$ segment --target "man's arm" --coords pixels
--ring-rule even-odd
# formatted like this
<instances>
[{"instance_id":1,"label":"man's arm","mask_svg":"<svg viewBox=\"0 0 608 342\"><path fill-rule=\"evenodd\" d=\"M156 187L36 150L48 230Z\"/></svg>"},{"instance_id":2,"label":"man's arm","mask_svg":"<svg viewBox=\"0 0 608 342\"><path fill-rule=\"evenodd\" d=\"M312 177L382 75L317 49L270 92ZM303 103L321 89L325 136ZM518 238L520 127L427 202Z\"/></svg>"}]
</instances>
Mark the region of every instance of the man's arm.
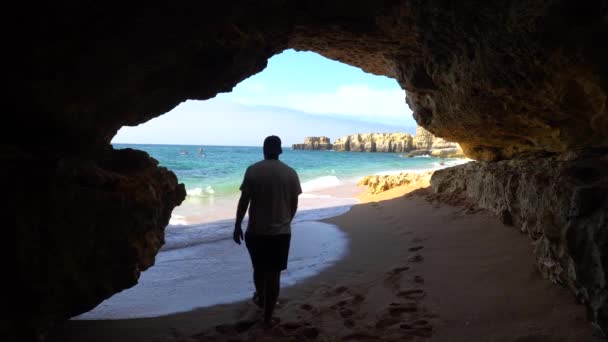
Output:
<instances>
[{"instance_id":1,"label":"man's arm","mask_svg":"<svg viewBox=\"0 0 608 342\"><path fill-rule=\"evenodd\" d=\"M291 221L294 218L297 210L298 204L298 196L294 196L296 197L293 197L290 203L291 217Z\"/></svg>"},{"instance_id":2,"label":"man's arm","mask_svg":"<svg viewBox=\"0 0 608 342\"><path fill-rule=\"evenodd\" d=\"M243 220L248 208L250 200L250 194L242 190L239 200L237 208L235 228L234 227L233 238L236 243L240 245L240 244L243 239L243 234L241 226Z\"/></svg>"}]
</instances>

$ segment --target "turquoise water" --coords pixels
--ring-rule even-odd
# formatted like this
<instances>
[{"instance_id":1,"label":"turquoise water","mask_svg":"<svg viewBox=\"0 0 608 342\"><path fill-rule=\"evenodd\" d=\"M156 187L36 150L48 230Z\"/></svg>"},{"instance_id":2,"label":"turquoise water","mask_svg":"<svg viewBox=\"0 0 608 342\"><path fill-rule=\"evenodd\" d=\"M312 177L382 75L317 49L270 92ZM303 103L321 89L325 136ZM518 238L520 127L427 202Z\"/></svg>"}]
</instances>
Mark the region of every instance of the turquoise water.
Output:
<instances>
[{"instance_id":1,"label":"turquoise water","mask_svg":"<svg viewBox=\"0 0 608 342\"><path fill-rule=\"evenodd\" d=\"M261 147L215 146L151 145L150 145L114 144L115 148L132 148L145 151L159 161L160 165L171 169L177 176L180 182L185 184L189 197L231 197L239 193L239 186L247 166L263 158ZM335 186L345 181L355 181L364 176L379 173L393 173L401 171L432 169L440 167L440 159L427 157L410 158L396 153L374 153L294 150L285 147L280 159L295 169L298 173L305 192ZM446 165L460 160L445 159ZM198 153L202 146L203 154Z\"/></svg>"}]
</instances>

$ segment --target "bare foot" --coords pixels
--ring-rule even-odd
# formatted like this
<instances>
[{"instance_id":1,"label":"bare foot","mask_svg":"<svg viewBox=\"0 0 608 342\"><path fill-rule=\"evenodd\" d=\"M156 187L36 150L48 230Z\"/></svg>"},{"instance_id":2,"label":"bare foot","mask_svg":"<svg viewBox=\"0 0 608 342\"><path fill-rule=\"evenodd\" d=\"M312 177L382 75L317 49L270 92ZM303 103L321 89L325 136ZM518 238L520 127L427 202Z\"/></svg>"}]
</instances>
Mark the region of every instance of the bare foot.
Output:
<instances>
[{"instance_id":1,"label":"bare foot","mask_svg":"<svg viewBox=\"0 0 608 342\"><path fill-rule=\"evenodd\" d=\"M262 327L264 330L268 330L273 328L275 326L280 323L280 319L277 317L272 317L270 321L268 321L264 320L262 323Z\"/></svg>"}]
</instances>

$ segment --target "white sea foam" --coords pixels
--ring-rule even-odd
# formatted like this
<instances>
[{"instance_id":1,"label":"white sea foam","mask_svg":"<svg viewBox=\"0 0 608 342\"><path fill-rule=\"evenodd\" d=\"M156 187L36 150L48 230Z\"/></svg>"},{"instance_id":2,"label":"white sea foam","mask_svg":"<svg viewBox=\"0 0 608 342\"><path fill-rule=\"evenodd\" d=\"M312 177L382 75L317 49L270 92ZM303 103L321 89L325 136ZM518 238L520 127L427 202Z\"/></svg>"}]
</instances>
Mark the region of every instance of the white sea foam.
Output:
<instances>
[{"instance_id":1,"label":"white sea foam","mask_svg":"<svg viewBox=\"0 0 608 342\"><path fill-rule=\"evenodd\" d=\"M187 225L188 223L185 217L185 216L182 215L172 214L171 219L170 217L169 225Z\"/></svg>"},{"instance_id":2,"label":"white sea foam","mask_svg":"<svg viewBox=\"0 0 608 342\"><path fill-rule=\"evenodd\" d=\"M215 194L215 191L211 185L209 185L204 189L200 187L196 187L191 189L186 189L187 196L196 197L202 197Z\"/></svg>"},{"instance_id":3,"label":"white sea foam","mask_svg":"<svg viewBox=\"0 0 608 342\"><path fill-rule=\"evenodd\" d=\"M301 185L303 192L309 192L329 188L338 186L343 183L335 176L322 176L303 183Z\"/></svg>"}]
</instances>

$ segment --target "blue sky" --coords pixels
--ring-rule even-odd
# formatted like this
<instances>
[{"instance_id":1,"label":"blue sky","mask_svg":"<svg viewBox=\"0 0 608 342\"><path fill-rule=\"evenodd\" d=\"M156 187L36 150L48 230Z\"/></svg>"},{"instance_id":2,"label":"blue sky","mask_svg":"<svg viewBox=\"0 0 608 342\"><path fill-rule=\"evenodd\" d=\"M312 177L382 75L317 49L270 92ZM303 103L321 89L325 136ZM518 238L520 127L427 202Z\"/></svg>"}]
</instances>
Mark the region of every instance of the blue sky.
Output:
<instances>
[{"instance_id":1,"label":"blue sky","mask_svg":"<svg viewBox=\"0 0 608 342\"><path fill-rule=\"evenodd\" d=\"M416 125L411 112L405 101L405 94L394 79L365 73L361 69L325 58L315 53L288 50L269 59L267 69L243 81L233 88L232 92L218 94L215 98L205 101L186 101L171 111L136 127L123 127L113 139L113 143L142 143L232 145L257 145L262 138L269 134L276 134L282 137L284 145L300 142L308 135L327 135L333 140L347 134L386 131L401 131L414 133Z\"/></svg>"}]
</instances>

